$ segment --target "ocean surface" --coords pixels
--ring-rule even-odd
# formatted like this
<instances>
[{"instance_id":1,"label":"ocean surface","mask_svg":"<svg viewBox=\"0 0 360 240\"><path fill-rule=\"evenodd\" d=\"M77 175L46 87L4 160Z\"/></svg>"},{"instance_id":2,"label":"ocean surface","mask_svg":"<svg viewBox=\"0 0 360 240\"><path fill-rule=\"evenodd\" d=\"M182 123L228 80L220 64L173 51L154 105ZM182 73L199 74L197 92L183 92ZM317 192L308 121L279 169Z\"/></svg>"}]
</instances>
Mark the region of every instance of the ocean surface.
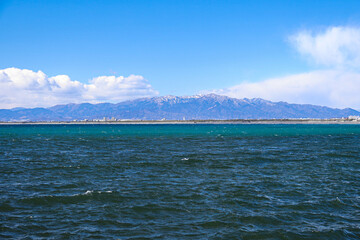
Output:
<instances>
[{"instance_id":1,"label":"ocean surface","mask_svg":"<svg viewBox=\"0 0 360 240\"><path fill-rule=\"evenodd\" d=\"M225 239L360 239L360 125L275 125L188 124L180 125L0 125L0 239Z\"/></svg>"}]
</instances>

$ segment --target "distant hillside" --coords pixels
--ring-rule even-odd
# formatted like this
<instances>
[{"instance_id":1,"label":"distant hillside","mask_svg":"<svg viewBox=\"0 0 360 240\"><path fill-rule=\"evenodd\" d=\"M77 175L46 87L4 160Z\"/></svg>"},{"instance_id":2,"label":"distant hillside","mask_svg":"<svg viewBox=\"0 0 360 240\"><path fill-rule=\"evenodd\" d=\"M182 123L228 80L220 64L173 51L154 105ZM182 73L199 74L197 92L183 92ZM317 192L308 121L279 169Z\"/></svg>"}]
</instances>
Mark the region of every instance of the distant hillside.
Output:
<instances>
[{"instance_id":1,"label":"distant hillside","mask_svg":"<svg viewBox=\"0 0 360 240\"><path fill-rule=\"evenodd\" d=\"M48 108L35 108L31 109L19 108L8 110L0 110L0 121L66 121L73 120L113 118L122 119L157 120L166 119L170 120L211 119L272 119L295 118L336 118L347 117L351 115L360 115L360 112L350 108L342 109L336 109L327 107L305 104L291 104L284 102L272 102L258 98L250 99L238 99L212 94L200 95L186 97L168 96L138 99L131 101L127 101L115 104L106 103L96 104L88 104L90 103L59 105Z\"/></svg>"}]
</instances>

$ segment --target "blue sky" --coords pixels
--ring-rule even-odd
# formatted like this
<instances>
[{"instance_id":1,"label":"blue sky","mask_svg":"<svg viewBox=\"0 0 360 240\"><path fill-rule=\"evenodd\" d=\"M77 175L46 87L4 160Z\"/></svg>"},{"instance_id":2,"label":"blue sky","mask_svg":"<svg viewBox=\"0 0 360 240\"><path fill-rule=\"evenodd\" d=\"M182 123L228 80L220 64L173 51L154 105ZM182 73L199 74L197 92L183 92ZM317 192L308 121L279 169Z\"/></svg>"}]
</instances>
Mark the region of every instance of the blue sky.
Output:
<instances>
[{"instance_id":1,"label":"blue sky","mask_svg":"<svg viewBox=\"0 0 360 240\"><path fill-rule=\"evenodd\" d=\"M22 70L26 69L36 72L40 71L49 78L60 75L67 75L71 81L77 81L84 84L99 76L124 76L125 81L131 75L140 76L141 89L148 88L143 84L149 84L152 91L142 95L189 95L205 92L214 92L235 97L256 97L252 95L234 93L236 86L246 83L258 83L271 79L322 71L340 71L339 66L329 65L317 60L311 53L302 51L291 37L303 32L311 32L313 37L323 34L335 27L358 29L360 21L360 1L183 1L31 1L2 1L0 3L0 69L16 68ZM342 107L348 106L359 107L358 100L339 103L328 101L320 102L311 98L291 99L278 99L283 96L278 93L278 97L268 96L271 100L283 100L301 103L310 103ZM86 101L119 101L133 96L128 92L120 92L124 97L114 99L103 94L101 98L88 97ZM3 92L2 101L9 103L1 106L5 108L22 105ZM357 67L345 70L340 63L341 73L358 74ZM40 98L34 106L41 105L41 101L46 102L46 98ZM76 102L76 91L68 99ZM260 92L258 97L268 97ZM121 85L123 80L118 79L117 83Z\"/></svg>"}]
</instances>

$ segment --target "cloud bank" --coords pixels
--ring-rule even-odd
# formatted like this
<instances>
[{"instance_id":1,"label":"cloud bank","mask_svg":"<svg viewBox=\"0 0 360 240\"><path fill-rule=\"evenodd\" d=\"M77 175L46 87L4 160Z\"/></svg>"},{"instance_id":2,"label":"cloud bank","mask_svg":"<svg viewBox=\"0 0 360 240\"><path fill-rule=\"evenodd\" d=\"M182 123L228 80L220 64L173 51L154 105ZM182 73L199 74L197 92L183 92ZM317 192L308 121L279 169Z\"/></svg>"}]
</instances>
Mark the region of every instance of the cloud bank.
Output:
<instances>
[{"instance_id":1,"label":"cloud bank","mask_svg":"<svg viewBox=\"0 0 360 240\"><path fill-rule=\"evenodd\" d=\"M65 75L61 75L49 77L41 71L36 72L26 69L9 68L0 70L0 108L29 107L46 107L58 104L90 102L90 103L109 102L117 102L144 97L158 96L158 92L153 89L146 79L138 75L131 75L127 77L119 76L102 76L94 78L86 84L76 81L71 80L69 76Z\"/></svg>"},{"instance_id":2,"label":"cloud bank","mask_svg":"<svg viewBox=\"0 0 360 240\"><path fill-rule=\"evenodd\" d=\"M360 109L360 28L350 27L330 27L324 31L315 33L310 31L301 31L289 37L290 41L294 47L302 55L310 59L318 65L326 66L328 70L318 70L276 78L268 79L254 83L248 83L244 82L230 88L206 91L238 98L254 98L258 97L274 101L284 101L292 103L321 105L340 108L351 107L356 109Z\"/></svg>"},{"instance_id":3,"label":"cloud bank","mask_svg":"<svg viewBox=\"0 0 360 240\"><path fill-rule=\"evenodd\" d=\"M217 90L209 91L218 94L236 98L241 98L245 97L250 98L258 98L258 97L274 101L284 101L292 103L321 105L341 108L350 107L360 109L360 74L355 72L347 72L332 70L326 70L322 71L316 71L292 75L279 78L268 79L264 81L253 83L242 83L233 87Z\"/></svg>"},{"instance_id":4,"label":"cloud bank","mask_svg":"<svg viewBox=\"0 0 360 240\"><path fill-rule=\"evenodd\" d=\"M335 67L353 67L358 68L360 63L360 29L353 27L331 27L322 32L314 33L310 31L302 31L293 35L289 39L296 49L303 55L316 62L317 64Z\"/></svg>"}]
</instances>

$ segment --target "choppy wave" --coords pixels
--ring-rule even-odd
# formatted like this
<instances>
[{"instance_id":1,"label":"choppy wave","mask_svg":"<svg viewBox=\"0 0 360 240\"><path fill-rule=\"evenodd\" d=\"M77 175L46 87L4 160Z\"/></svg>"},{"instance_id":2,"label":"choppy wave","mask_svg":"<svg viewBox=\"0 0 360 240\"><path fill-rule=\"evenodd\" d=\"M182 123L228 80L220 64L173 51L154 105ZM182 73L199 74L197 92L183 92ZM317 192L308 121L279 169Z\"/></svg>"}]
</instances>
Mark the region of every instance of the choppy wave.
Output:
<instances>
[{"instance_id":1,"label":"choppy wave","mask_svg":"<svg viewBox=\"0 0 360 240\"><path fill-rule=\"evenodd\" d=\"M93 238L112 239L360 239L359 217L360 213L360 126L263 126L207 125L201 126L177 126L85 126L37 127L5 128L0 125L0 238L71 239Z\"/></svg>"},{"instance_id":2,"label":"choppy wave","mask_svg":"<svg viewBox=\"0 0 360 240\"><path fill-rule=\"evenodd\" d=\"M87 190L86 192L77 194L69 195L45 195L30 197L28 197L20 199L21 204L22 203L34 205L40 205L59 204L57 203L64 204L77 204L86 201L91 200L102 201L106 200L107 201L114 201L114 199L118 200L122 196L118 195L116 197L110 195L114 192L112 191L95 191Z\"/></svg>"}]
</instances>

